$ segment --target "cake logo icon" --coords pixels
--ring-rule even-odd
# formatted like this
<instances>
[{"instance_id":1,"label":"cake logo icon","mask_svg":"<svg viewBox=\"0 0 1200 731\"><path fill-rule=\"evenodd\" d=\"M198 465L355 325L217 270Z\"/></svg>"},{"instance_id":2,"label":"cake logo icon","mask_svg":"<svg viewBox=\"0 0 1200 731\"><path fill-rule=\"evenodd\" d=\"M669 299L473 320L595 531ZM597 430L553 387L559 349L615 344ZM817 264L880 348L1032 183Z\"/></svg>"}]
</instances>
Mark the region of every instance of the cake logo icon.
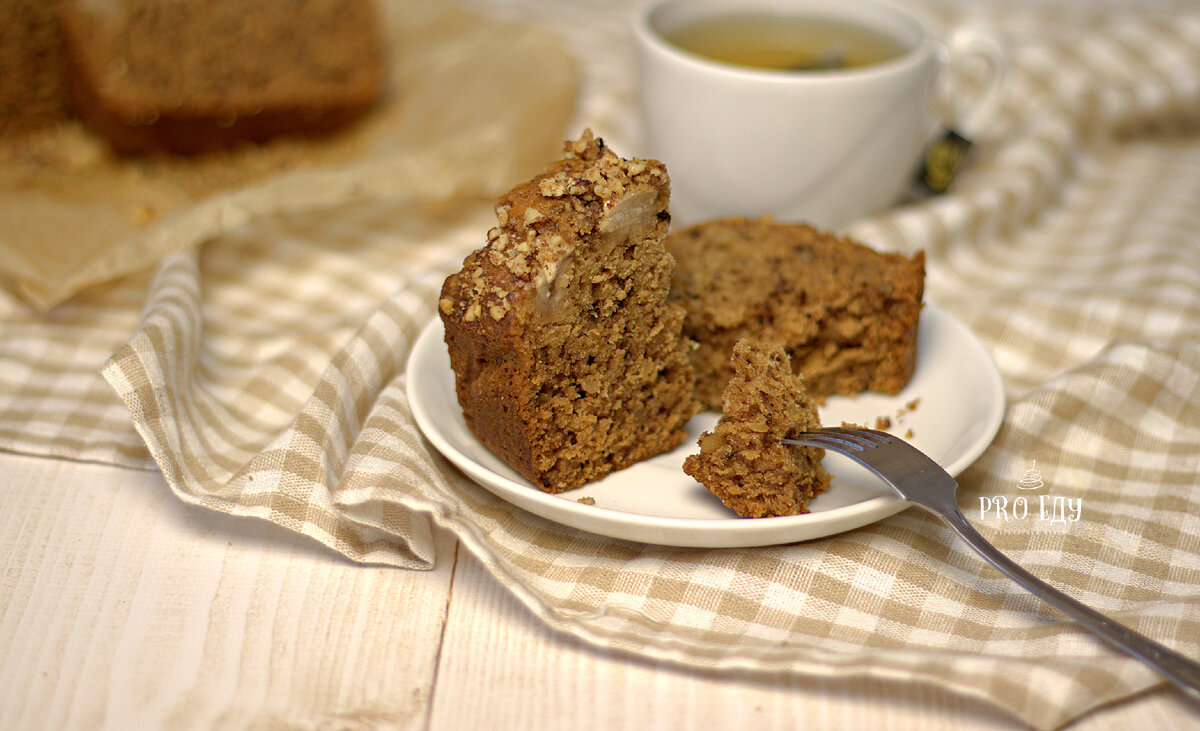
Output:
<instances>
[{"instance_id":1,"label":"cake logo icon","mask_svg":"<svg viewBox=\"0 0 1200 731\"><path fill-rule=\"evenodd\" d=\"M1036 460L1034 460L1030 469L1026 470L1017 486L1021 490L1037 490L1044 486L1042 475L1036 468Z\"/></svg>"},{"instance_id":2,"label":"cake logo icon","mask_svg":"<svg viewBox=\"0 0 1200 731\"><path fill-rule=\"evenodd\" d=\"M1006 496L980 496L980 518L985 519L990 515L1005 522L1031 520L1064 525L1079 522L1082 516L1082 498L1073 498L1042 493L1035 496L1019 494L1013 499ZM1037 468L1035 459L1029 469L1025 470L1016 485L1019 491L1032 491L1039 490L1046 486L1042 473Z\"/></svg>"}]
</instances>

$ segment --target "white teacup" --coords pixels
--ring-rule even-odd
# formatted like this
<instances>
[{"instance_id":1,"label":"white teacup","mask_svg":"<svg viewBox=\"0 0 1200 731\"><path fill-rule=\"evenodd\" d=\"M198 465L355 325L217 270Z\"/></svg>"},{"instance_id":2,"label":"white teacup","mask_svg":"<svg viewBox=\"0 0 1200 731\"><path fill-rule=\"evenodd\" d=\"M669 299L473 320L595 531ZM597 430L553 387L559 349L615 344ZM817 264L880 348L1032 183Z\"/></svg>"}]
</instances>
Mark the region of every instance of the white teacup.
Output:
<instances>
[{"instance_id":1,"label":"white teacup","mask_svg":"<svg viewBox=\"0 0 1200 731\"><path fill-rule=\"evenodd\" d=\"M911 182L922 151L937 123L933 112L935 83L957 48L984 57L993 79L976 105L976 112L994 104L1006 61L1001 45L979 31L961 29L946 43L939 42L916 16L882 0L666 0L648 5L634 24L641 58L641 106L648 156L664 161L672 179L672 214L677 224L730 215L772 215L781 220L804 221L832 228L897 202ZM750 13L829 21L864 28L898 43L897 55L867 66L829 70L768 70L718 61L682 48L670 39L682 27L694 22Z\"/></svg>"}]
</instances>

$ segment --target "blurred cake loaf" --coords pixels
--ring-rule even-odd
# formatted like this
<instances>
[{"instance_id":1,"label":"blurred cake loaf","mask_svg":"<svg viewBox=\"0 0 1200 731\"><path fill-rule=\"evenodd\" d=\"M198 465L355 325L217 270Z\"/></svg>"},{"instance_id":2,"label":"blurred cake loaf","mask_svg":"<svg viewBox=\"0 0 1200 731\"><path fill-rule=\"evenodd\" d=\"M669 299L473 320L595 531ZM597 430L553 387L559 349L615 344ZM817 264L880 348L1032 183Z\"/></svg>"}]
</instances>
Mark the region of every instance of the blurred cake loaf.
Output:
<instances>
[{"instance_id":1,"label":"blurred cake loaf","mask_svg":"<svg viewBox=\"0 0 1200 731\"><path fill-rule=\"evenodd\" d=\"M384 53L377 9L370 0L67 0L60 18L68 86L76 113L121 152L139 153L160 150L187 154L207 152L245 141L261 141L280 134L319 135L333 131L363 114L381 96L384 80Z\"/></svg>"},{"instance_id":2,"label":"blurred cake loaf","mask_svg":"<svg viewBox=\"0 0 1200 731\"><path fill-rule=\"evenodd\" d=\"M721 403L722 416L713 431L702 434L699 440L700 452L686 457L683 470L703 484L727 506L742 517L788 516L808 512L809 500L829 488L830 476L821 466L824 450L784 444L780 440L820 426L816 405L806 392L803 377L793 374L788 356L780 346L741 339L736 342L729 360L732 373L723 392Z\"/></svg>"},{"instance_id":3,"label":"blurred cake loaf","mask_svg":"<svg viewBox=\"0 0 1200 731\"><path fill-rule=\"evenodd\" d=\"M68 118L68 99L63 75L58 18L60 0L4 0L0 5L0 136L9 136L31 131Z\"/></svg>"},{"instance_id":4,"label":"blurred cake loaf","mask_svg":"<svg viewBox=\"0 0 1200 731\"><path fill-rule=\"evenodd\" d=\"M859 243L803 225L778 223L768 219L731 218L702 223L669 235L665 245L678 261L671 298L688 312L683 334L700 345L691 355L697 383L696 397L709 409L719 410L721 395L733 371L729 358L735 342L743 337L784 346L796 371L803 374L808 392L819 400L834 394L854 394L869 390L895 395L905 386L914 371L924 280L924 254L919 251L912 257L876 251Z\"/></svg>"},{"instance_id":5,"label":"blurred cake loaf","mask_svg":"<svg viewBox=\"0 0 1200 731\"><path fill-rule=\"evenodd\" d=\"M561 493L678 446L685 437L685 424L698 409L692 397L693 378L681 332L684 316L682 308L667 301L675 261L662 246L668 226L669 179L664 166L655 160L622 160L587 130L579 140L565 144L563 159L501 197L496 205L497 225L489 231L487 245L466 257L462 270L446 279L439 303L458 398L468 427L494 454L546 492Z\"/></svg>"}]
</instances>

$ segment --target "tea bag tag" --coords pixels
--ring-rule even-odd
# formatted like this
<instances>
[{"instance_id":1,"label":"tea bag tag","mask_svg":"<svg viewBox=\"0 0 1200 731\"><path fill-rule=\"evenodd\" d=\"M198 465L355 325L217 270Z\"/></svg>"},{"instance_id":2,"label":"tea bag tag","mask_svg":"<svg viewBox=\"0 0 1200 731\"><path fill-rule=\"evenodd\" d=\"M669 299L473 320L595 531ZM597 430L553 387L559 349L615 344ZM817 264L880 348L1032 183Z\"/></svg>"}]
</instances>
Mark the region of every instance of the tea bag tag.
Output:
<instances>
[{"instance_id":1,"label":"tea bag tag","mask_svg":"<svg viewBox=\"0 0 1200 731\"><path fill-rule=\"evenodd\" d=\"M946 192L966 161L972 142L954 129L946 129L941 135L933 139L927 146L914 182L913 198L919 198L942 194Z\"/></svg>"}]
</instances>

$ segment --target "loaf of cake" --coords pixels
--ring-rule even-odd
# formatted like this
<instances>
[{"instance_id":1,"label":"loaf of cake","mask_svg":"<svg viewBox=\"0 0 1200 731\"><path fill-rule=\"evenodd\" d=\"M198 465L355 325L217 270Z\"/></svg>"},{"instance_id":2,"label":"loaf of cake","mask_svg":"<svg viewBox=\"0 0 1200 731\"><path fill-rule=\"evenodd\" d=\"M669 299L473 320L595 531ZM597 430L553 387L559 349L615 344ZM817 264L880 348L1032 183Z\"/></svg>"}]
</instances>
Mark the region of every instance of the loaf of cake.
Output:
<instances>
[{"instance_id":1,"label":"loaf of cake","mask_svg":"<svg viewBox=\"0 0 1200 731\"><path fill-rule=\"evenodd\" d=\"M864 245L805 225L779 223L769 219L732 218L705 222L669 235L665 247L677 260L671 299L688 311L683 335L699 343L691 355L697 386L696 396L708 409L719 410L721 395L733 371L730 360L735 341L743 337L783 346L797 372L803 373L808 392L820 402L832 394L850 395L869 390L894 395L907 384L915 367L918 326L924 286L924 254L918 251L913 257L876 251Z\"/></svg>"},{"instance_id":2,"label":"loaf of cake","mask_svg":"<svg viewBox=\"0 0 1200 731\"><path fill-rule=\"evenodd\" d=\"M0 137L16 136L63 120L69 116L67 92L63 77L58 16L61 0L4 0L0 5Z\"/></svg>"},{"instance_id":3,"label":"loaf of cake","mask_svg":"<svg viewBox=\"0 0 1200 731\"><path fill-rule=\"evenodd\" d=\"M463 269L445 280L439 303L458 398L468 428L495 454L545 492L561 493L678 446L685 437L685 424L699 409L692 396L693 378L682 334L683 308L667 300L675 262L662 245L669 225L669 180L664 166L655 160L621 159L589 132L564 147L564 158L501 197L496 204L497 225L488 232L488 244L465 258Z\"/></svg>"},{"instance_id":4,"label":"loaf of cake","mask_svg":"<svg viewBox=\"0 0 1200 731\"><path fill-rule=\"evenodd\" d=\"M140 153L161 150L186 154L201 153L229 147L243 141L262 141L279 134L318 135L333 131L363 114L382 94L385 64L381 28L373 0L265 0L210 2L206 0L66 0L61 18L67 85L76 114L121 152Z\"/></svg>"},{"instance_id":5,"label":"loaf of cake","mask_svg":"<svg viewBox=\"0 0 1200 731\"><path fill-rule=\"evenodd\" d=\"M808 512L808 501L828 488L831 476L820 466L825 450L784 444L780 440L820 426L816 404L806 392L803 376L793 374L787 353L778 345L740 339L735 343L730 360L732 374L721 397L722 416L713 431L703 433L699 439L700 452L686 457L683 470L707 488L739 516L751 518L794 515Z\"/></svg>"}]
</instances>

